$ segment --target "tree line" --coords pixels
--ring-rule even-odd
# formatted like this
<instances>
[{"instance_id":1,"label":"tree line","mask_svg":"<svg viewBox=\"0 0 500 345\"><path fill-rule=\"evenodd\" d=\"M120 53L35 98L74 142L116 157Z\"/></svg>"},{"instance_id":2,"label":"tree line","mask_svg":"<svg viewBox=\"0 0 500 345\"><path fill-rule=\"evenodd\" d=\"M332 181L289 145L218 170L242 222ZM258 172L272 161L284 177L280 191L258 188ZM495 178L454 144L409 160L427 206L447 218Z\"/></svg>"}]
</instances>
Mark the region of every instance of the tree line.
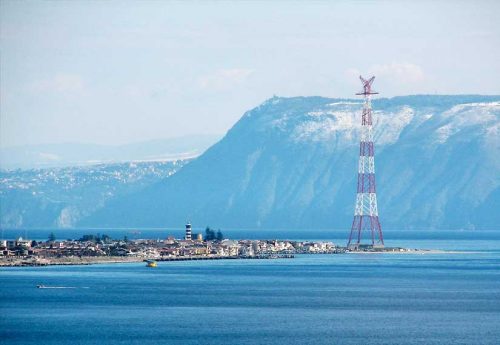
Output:
<instances>
[{"instance_id":1,"label":"tree line","mask_svg":"<svg viewBox=\"0 0 500 345\"><path fill-rule=\"evenodd\" d=\"M205 240L209 241L214 240L222 241L225 238L219 228L216 233L215 230L214 230L207 226L206 230L205 231Z\"/></svg>"}]
</instances>

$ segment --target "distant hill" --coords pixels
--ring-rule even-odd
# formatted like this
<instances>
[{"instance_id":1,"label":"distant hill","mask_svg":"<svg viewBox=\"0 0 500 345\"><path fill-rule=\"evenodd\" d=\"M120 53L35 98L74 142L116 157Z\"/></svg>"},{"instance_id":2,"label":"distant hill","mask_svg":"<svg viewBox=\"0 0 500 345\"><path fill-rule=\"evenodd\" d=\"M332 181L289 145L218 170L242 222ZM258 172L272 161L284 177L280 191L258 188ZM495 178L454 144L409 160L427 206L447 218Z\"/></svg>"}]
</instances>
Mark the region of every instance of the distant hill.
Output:
<instances>
[{"instance_id":1,"label":"distant hill","mask_svg":"<svg viewBox=\"0 0 500 345\"><path fill-rule=\"evenodd\" d=\"M7 171L0 171L0 226L4 228L45 227L67 228L75 226L81 219L90 215L97 210L105 206L109 201L141 190L146 187L170 176L188 162L187 160L175 160L177 161L104 164L88 166Z\"/></svg>"},{"instance_id":2,"label":"distant hill","mask_svg":"<svg viewBox=\"0 0 500 345\"><path fill-rule=\"evenodd\" d=\"M221 136L215 135L193 135L175 138L147 141L123 145L113 146L73 143L10 147L0 149L0 169L6 170L77 166L92 165L102 163L113 163L135 161L159 161L193 158L200 155L209 147L219 140Z\"/></svg>"},{"instance_id":3,"label":"distant hill","mask_svg":"<svg viewBox=\"0 0 500 345\"><path fill-rule=\"evenodd\" d=\"M77 223L82 226L177 226L188 219L199 226L209 225L225 228L348 228L352 219L355 196L361 101L318 97L283 98L275 97L246 113L224 138L174 175L139 191L113 200ZM375 126L377 183L380 216L383 228L398 229L498 229L500 225L500 96L478 96L474 95L434 96L408 96L373 100Z\"/></svg>"}]
</instances>

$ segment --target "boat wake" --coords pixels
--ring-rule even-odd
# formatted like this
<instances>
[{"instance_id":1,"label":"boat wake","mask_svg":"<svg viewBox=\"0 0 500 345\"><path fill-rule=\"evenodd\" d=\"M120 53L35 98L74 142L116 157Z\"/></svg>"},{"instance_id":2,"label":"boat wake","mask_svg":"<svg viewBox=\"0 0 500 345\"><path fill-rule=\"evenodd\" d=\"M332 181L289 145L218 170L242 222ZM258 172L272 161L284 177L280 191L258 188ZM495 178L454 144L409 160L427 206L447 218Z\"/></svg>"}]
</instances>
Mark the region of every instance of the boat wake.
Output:
<instances>
[{"instance_id":1,"label":"boat wake","mask_svg":"<svg viewBox=\"0 0 500 345\"><path fill-rule=\"evenodd\" d=\"M53 286L37 285L36 287L40 289L87 289L90 287L82 287L64 286Z\"/></svg>"}]
</instances>

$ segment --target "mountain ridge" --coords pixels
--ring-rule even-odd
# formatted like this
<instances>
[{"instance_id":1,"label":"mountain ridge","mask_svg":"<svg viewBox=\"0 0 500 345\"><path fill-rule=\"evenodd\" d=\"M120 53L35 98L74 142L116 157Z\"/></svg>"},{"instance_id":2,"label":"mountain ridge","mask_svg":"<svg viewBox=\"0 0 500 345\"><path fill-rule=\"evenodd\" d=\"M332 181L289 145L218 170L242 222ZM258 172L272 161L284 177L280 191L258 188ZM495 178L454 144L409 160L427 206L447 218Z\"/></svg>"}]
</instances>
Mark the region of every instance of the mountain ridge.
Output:
<instances>
[{"instance_id":1,"label":"mountain ridge","mask_svg":"<svg viewBox=\"0 0 500 345\"><path fill-rule=\"evenodd\" d=\"M198 224L245 228L344 228L350 225L354 203L361 100L316 97L274 97L245 113L220 141L168 179L159 182L134 195L116 201L82 221L79 225L134 226L163 226L183 223L187 218ZM462 95L453 96L415 95L373 100L379 209L383 227L398 229L407 228L483 229L498 226L500 221L493 211L500 197L498 132L500 111L500 96Z\"/></svg>"},{"instance_id":2,"label":"mountain ridge","mask_svg":"<svg viewBox=\"0 0 500 345\"><path fill-rule=\"evenodd\" d=\"M0 171L0 228L37 228L41 227L66 228L73 228L81 218L91 214L111 200L139 190L155 182L172 175L188 161L182 160L176 160L165 162L137 162L102 164L86 166L6 171Z\"/></svg>"}]
</instances>

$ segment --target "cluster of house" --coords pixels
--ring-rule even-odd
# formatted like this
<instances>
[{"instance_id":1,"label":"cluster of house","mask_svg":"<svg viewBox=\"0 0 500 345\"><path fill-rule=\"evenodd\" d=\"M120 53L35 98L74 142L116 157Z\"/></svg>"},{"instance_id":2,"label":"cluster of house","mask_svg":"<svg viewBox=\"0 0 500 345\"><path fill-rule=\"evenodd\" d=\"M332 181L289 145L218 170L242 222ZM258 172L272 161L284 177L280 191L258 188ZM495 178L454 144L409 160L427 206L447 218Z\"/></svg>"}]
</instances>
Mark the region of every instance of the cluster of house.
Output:
<instances>
[{"instance_id":1,"label":"cluster of house","mask_svg":"<svg viewBox=\"0 0 500 345\"><path fill-rule=\"evenodd\" d=\"M0 240L0 257L21 256L25 256L32 255L33 251L32 247L36 241L27 240L20 237L14 240Z\"/></svg>"},{"instance_id":2,"label":"cluster of house","mask_svg":"<svg viewBox=\"0 0 500 345\"><path fill-rule=\"evenodd\" d=\"M147 239L126 241L122 240L90 241L73 240L57 241L32 241L21 238L14 240L5 240L0 242L0 256L7 257L37 257L41 258L64 257L121 256L127 256L152 259L190 256L218 256L222 257L251 256L266 254L326 253L336 252L337 248L332 242L306 242L282 240L205 240L199 235L194 239L177 239L170 237L164 240L153 240Z\"/></svg>"},{"instance_id":3,"label":"cluster of house","mask_svg":"<svg viewBox=\"0 0 500 345\"><path fill-rule=\"evenodd\" d=\"M103 249L111 244L99 244L88 241L85 242L73 240L57 241L42 241L28 240L21 237L14 240L4 240L0 241L0 257L25 257L29 256L46 257L80 256L98 256L107 255L110 254Z\"/></svg>"}]
</instances>

